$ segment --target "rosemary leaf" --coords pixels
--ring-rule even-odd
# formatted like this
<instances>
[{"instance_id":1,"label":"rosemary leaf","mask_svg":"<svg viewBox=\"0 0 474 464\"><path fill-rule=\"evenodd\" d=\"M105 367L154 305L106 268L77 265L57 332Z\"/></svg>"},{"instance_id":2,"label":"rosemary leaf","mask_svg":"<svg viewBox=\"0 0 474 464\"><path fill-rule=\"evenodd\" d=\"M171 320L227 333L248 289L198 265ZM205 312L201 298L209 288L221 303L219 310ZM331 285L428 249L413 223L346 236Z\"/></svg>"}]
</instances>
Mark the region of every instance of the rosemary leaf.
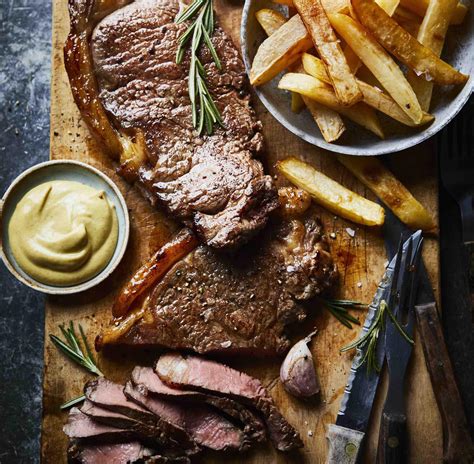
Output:
<instances>
[{"instance_id":1,"label":"rosemary leaf","mask_svg":"<svg viewBox=\"0 0 474 464\"><path fill-rule=\"evenodd\" d=\"M360 302L349 300L326 299L320 297L319 299L325 308L337 319L345 326L350 329L353 329L352 324L360 325L360 321L349 313L347 309L361 309L366 307L366 305Z\"/></svg>"},{"instance_id":2,"label":"rosemary leaf","mask_svg":"<svg viewBox=\"0 0 474 464\"><path fill-rule=\"evenodd\" d=\"M86 399L84 395L83 395L76 398L70 400L64 403L60 406L60 409L63 410L70 408L75 405L80 403Z\"/></svg>"},{"instance_id":3,"label":"rosemary leaf","mask_svg":"<svg viewBox=\"0 0 474 464\"><path fill-rule=\"evenodd\" d=\"M191 53L188 77L188 90L191 103L193 125L200 135L204 130L211 135L215 124L223 125L221 116L215 104L207 86L205 69L198 57L198 52L203 44L207 47L217 68L221 69L222 65L211 39L215 25L213 7L213 0L193 0L190 5L177 15L175 22L179 24L188 20L195 19L178 40L178 48L176 56L176 63L181 65L187 48Z\"/></svg>"}]
</instances>

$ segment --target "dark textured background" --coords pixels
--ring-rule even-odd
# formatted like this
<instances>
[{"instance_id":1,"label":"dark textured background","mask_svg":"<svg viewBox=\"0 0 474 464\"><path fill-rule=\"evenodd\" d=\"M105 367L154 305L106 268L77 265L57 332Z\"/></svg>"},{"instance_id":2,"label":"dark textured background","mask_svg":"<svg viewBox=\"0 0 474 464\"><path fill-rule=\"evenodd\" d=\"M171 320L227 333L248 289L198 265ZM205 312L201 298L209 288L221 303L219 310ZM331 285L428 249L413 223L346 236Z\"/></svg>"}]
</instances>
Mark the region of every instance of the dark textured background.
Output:
<instances>
[{"instance_id":1,"label":"dark textured background","mask_svg":"<svg viewBox=\"0 0 474 464\"><path fill-rule=\"evenodd\" d=\"M2 195L12 180L29 166L48 159L49 141L49 99L51 32L51 4L49 0L0 0L0 191ZM0 464L39 462L43 352L44 297L23 286L12 278L4 266L0 264ZM446 336L472 429L474 429L474 338L463 252L460 242L459 212L452 199L441 189L440 194L442 287L443 311Z\"/></svg>"}]
</instances>

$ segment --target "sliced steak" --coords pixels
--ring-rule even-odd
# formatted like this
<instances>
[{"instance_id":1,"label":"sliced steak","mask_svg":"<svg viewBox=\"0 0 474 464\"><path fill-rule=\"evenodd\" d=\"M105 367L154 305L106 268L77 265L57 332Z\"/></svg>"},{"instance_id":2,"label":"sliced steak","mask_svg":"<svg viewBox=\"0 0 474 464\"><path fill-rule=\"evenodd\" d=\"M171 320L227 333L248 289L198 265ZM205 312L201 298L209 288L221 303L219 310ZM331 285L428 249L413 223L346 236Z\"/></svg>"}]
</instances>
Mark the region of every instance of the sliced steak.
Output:
<instances>
[{"instance_id":1,"label":"sliced steak","mask_svg":"<svg viewBox=\"0 0 474 464\"><path fill-rule=\"evenodd\" d=\"M136 441L123 443L105 444L92 444L79 441L72 441L68 448L68 462L71 464L104 464L108 463L119 464L129 464L147 461L148 457L152 456L153 451L145 447L140 442Z\"/></svg>"},{"instance_id":2,"label":"sliced steak","mask_svg":"<svg viewBox=\"0 0 474 464\"><path fill-rule=\"evenodd\" d=\"M204 391L214 392L229 396L251 405L261 412L269 430L270 437L276 448L281 451L286 451L303 446L298 434L279 412L268 392L258 380L224 365L201 357L193 356L184 357L177 353L170 353L160 357L156 363L155 370L161 380L170 386L178 388L192 388Z\"/></svg>"},{"instance_id":3,"label":"sliced steak","mask_svg":"<svg viewBox=\"0 0 474 464\"><path fill-rule=\"evenodd\" d=\"M71 30L65 48L65 62L76 102L92 132L113 157L120 159L123 174L144 186L152 200L162 205L175 217L190 225L207 244L219 248L233 248L243 243L265 224L269 213L278 206L277 195L271 177L264 175L262 164L253 157L262 150L261 125L251 107L244 66L236 48L224 31L218 25L211 39L222 64L222 71L218 71L207 49L199 55L205 70L209 89L223 118L223 127L216 127L212 135L199 135L193 127L191 106L188 90L189 51L180 65L175 62L179 38L189 25L174 23L179 5L177 0L138 0L120 8L127 1L99 2L92 0L70 0Z\"/></svg>"},{"instance_id":4,"label":"sliced steak","mask_svg":"<svg viewBox=\"0 0 474 464\"><path fill-rule=\"evenodd\" d=\"M232 449L242 451L248 449L251 444L243 432L227 420L205 405L193 404L192 406L174 401L160 399L157 395L149 394L148 390L141 385L135 386L129 381L125 387L124 392L131 399L163 419L172 424L183 429L200 445L216 451L223 451Z\"/></svg>"},{"instance_id":5,"label":"sliced steak","mask_svg":"<svg viewBox=\"0 0 474 464\"><path fill-rule=\"evenodd\" d=\"M272 355L285 353L289 346L289 341L285 334L285 328L289 324L303 320L307 310L299 303L321 293L333 286L337 272L319 223L311 218L304 221L294 220L271 223L261 236L236 253L224 255L204 246L200 246L172 267L153 289L143 305L123 319L117 321L98 338L97 347L108 344L121 343L136 345L158 345L174 349L186 349L201 353L226 352L230 354L249 352L254 355Z\"/></svg>"},{"instance_id":6,"label":"sliced steak","mask_svg":"<svg viewBox=\"0 0 474 464\"><path fill-rule=\"evenodd\" d=\"M64 433L71 439L85 439L101 441L109 441L113 440L120 441L127 441L135 436L130 430L118 428L102 424L94 420L90 417L82 412L77 408L72 408L69 413L67 422L63 429Z\"/></svg>"},{"instance_id":7,"label":"sliced steak","mask_svg":"<svg viewBox=\"0 0 474 464\"><path fill-rule=\"evenodd\" d=\"M193 454L199 451L199 449L187 432L159 417L127 398L123 391L123 386L110 381L102 377L87 383L84 390L86 398L95 406L117 416L105 415L98 417L96 413L94 416L99 420L114 426L114 420L119 422L125 418L129 419L135 428L139 428L142 434L149 436L157 441L163 448L173 450L182 450L189 454ZM86 403L81 410L84 414L93 415L90 407ZM116 426L126 428L121 425Z\"/></svg>"},{"instance_id":8,"label":"sliced steak","mask_svg":"<svg viewBox=\"0 0 474 464\"><path fill-rule=\"evenodd\" d=\"M238 402L226 397L216 396L209 393L205 393L191 390L172 388L164 384L152 368L136 366L132 372L132 382L136 385L144 386L148 392L164 398L172 398L191 402L190 406L194 407L193 403L205 403L223 413L241 426L246 436L253 442L260 442L265 440L266 436L266 431L264 423L261 418L252 411Z\"/></svg>"}]
</instances>

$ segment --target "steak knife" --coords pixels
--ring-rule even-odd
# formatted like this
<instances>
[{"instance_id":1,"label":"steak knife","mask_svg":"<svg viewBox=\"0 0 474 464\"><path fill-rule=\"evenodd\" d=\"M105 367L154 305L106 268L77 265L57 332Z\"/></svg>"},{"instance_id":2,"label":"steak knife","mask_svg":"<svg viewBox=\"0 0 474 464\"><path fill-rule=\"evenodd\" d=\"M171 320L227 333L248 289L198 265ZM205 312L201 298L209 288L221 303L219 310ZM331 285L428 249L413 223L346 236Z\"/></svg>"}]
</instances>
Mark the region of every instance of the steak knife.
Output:
<instances>
[{"instance_id":1,"label":"steak knife","mask_svg":"<svg viewBox=\"0 0 474 464\"><path fill-rule=\"evenodd\" d=\"M329 425L327 435L329 445L328 464L353 464L357 462L369 420L375 395L379 381L379 373L373 371L367 372L365 365L358 367L364 355L364 350L357 349L350 371L348 380L335 424ZM378 287L372 302L369 306L368 313L363 327L359 336L362 337L366 334L372 323L382 300L388 301L390 294L397 256L393 256ZM385 355L385 343L378 343L376 351L377 364L382 365ZM393 248L395 250L400 240L400 232L396 237L391 234L390 239L394 241ZM407 241L403 246L404 250L407 245Z\"/></svg>"},{"instance_id":2,"label":"steak knife","mask_svg":"<svg viewBox=\"0 0 474 464\"><path fill-rule=\"evenodd\" d=\"M393 321L387 318L384 339L389 380L389 385L381 420L377 459L378 464L405 464L407 457L407 439L404 391L406 369L412 353L412 344L403 337ZM422 237L421 231L417 231L410 237L407 249L401 260L401 270L396 281L394 280L390 297L388 301L388 307L397 323L409 337L413 337L415 315L414 310L417 292L419 270L421 257Z\"/></svg>"}]
</instances>

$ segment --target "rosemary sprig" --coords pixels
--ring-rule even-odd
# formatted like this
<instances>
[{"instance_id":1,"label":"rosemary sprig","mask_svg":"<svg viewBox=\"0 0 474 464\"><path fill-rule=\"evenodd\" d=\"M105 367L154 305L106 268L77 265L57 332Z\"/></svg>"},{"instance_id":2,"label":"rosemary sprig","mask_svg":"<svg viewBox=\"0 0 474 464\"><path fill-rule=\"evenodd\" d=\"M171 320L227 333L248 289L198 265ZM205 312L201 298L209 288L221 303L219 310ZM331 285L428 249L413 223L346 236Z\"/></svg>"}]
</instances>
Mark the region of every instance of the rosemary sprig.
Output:
<instances>
[{"instance_id":1,"label":"rosemary sprig","mask_svg":"<svg viewBox=\"0 0 474 464\"><path fill-rule=\"evenodd\" d=\"M386 320L385 314L388 314L390 318L395 325L397 329L403 337L408 343L413 344L414 342L402 328L384 300L382 300L379 306L379 308L371 325L366 333L362 337L350 344L340 349L341 352L345 352L355 348L362 350L365 348L365 352L356 367L358 368L366 362L368 373L375 370L378 374L382 368L377 364L376 351L377 343L380 333L385 330Z\"/></svg>"},{"instance_id":2,"label":"rosemary sprig","mask_svg":"<svg viewBox=\"0 0 474 464\"><path fill-rule=\"evenodd\" d=\"M103 374L96 364L82 327L79 323L80 339L77 334L73 322L70 320L69 327L65 328L62 324L59 327L64 337L64 341L54 335L50 335L50 338L57 348L72 360L92 373L98 376L103 376ZM66 409L84 400L85 396L80 396L65 403L60 406L61 409Z\"/></svg>"},{"instance_id":3,"label":"rosemary sprig","mask_svg":"<svg viewBox=\"0 0 474 464\"><path fill-rule=\"evenodd\" d=\"M180 37L176 58L176 64L182 63L186 49L189 48L191 54L189 71L188 88L191 104L193 125L201 135L205 128L208 134L212 134L214 124L223 125L222 118L207 87L205 69L197 55L203 42L208 49L216 66L220 70L222 66L214 46L210 40L215 28L213 5L213 0L193 0L188 7L178 14L175 20L178 24L194 18L194 21Z\"/></svg>"},{"instance_id":4,"label":"rosemary sprig","mask_svg":"<svg viewBox=\"0 0 474 464\"><path fill-rule=\"evenodd\" d=\"M367 306L363 303L351 300L331 299L320 298L323 305L339 322L348 328L353 329L352 324L360 325L359 320L353 316L347 311L350 309L362 309Z\"/></svg>"}]
</instances>

